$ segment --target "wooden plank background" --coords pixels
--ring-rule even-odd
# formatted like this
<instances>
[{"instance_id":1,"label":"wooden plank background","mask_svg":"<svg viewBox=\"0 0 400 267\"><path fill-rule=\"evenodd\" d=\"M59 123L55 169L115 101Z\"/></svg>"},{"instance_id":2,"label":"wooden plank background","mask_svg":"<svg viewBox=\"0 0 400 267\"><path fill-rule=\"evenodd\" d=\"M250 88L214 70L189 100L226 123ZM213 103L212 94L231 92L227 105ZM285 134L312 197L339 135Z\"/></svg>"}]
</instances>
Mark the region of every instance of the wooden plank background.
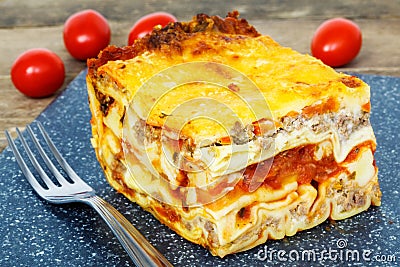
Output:
<instances>
[{"instance_id":1,"label":"wooden plank background","mask_svg":"<svg viewBox=\"0 0 400 267\"><path fill-rule=\"evenodd\" d=\"M354 61L337 70L396 76L400 77L400 0L391 0L371 1L357 0L349 1L345 0L327 1L292 0L218 1L185 1L145 1L127 0L111 1L89 0L83 1L71 0L65 1L43 0L0 0L0 140L0 152L6 145L4 130L8 129L15 135L14 126L22 127L33 120L65 87L85 66L85 62L75 61L65 50L62 38L63 24L70 14L89 7L100 12L108 19L112 32L111 44L126 45L130 28L138 18L151 12L166 11L173 14L180 20L190 20L193 15L200 13L223 16L235 9L262 33L271 36L283 45L291 47L303 53L310 53L310 44L313 33L323 20L334 17L344 17L354 20L361 28L363 35L363 46L359 55ZM64 61L67 75L64 85L54 96L42 99L30 99L19 93L12 84L9 73L13 62L19 54L29 48L45 47L57 53Z\"/></svg>"}]
</instances>

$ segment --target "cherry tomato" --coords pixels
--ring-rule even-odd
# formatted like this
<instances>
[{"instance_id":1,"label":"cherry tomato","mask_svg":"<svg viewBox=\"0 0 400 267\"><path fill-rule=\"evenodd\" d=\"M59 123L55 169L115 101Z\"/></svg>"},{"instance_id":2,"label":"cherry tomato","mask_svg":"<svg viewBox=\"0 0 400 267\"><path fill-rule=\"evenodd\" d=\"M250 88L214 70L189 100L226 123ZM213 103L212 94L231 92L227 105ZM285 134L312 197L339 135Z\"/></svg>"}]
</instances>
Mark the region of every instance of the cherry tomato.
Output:
<instances>
[{"instance_id":1,"label":"cherry tomato","mask_svg":"<svg viewBox=\"0 0 400 267\"><path fill-rule=\"evenodd\" d=\"M14 62L11 69L11 78L14 85L18 90L27 96L34 98L39 98L49 96L62 86L65 78L65 70L63 61L53 52L49 50L41 48L34 48L26 51L19 56Z\"/></svg>"},{"instance_id":2,"label":"cherry tomato","mask_svg":"<svg viewBox=\"0 0 400 267\"><path fill-rule=\"evenodd\" d=\"M342 18L335 18L323 22L317 29L312 39L311 46L311 51L313 56L321 60L326 64L333 67L336 67L344 65L348 63L354 59L360 51L362 43L362 36L361 31L357 24L349 20Z\"/></svg>"},{"instance_id":3,"label":"cherry tomato","mask_svg":"<svg viewBox=\"0 0 400 267\"><path fill-rule=\"evenodd\" d=\"M64 25L63 35L65 47L73 57L79 60L85 60L89 58L96 57L100 51L109 45L111 37L111 32L110 27L106 19L101 14L94 10L88 9L76 13L70 16L66 21Z\"/></svg>"},{"instance_id":4,"label":"cherry tomato","mask_svg":"<svg viewBox=\"0 0 400 267\"><path fill-rule=\"evenodd\" d=\"M160 25L163 27L167 25L167 24L171 22L175 22L178 20L173 15L165 12L155 12L142 17L134 24L130 31L128 41L128 45L132 45L136 39L142 38L143 37L147 34L151 32L155 26Z\"/></svg>"}]
</instances>

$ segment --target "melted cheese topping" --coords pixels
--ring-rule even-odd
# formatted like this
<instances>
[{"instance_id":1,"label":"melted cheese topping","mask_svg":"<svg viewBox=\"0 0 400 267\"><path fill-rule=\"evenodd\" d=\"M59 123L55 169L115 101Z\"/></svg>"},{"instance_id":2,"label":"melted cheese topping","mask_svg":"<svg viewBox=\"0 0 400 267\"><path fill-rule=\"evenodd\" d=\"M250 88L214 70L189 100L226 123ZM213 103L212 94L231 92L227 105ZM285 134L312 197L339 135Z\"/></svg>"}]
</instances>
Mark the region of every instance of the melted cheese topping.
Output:
<instances>
[{"instance_id":1,"label":"melted cheese topping","mask_svg":"<svg viewBox=\"0 0 400 267\"><path fill-rule=\"evenodd\" d=\"M260 36L241 20L231 16L224 20L203 16L193 24L178 24L191 30L182 38L172 32L163 32L150 36L144 45L140 40L133 48L134 53L127 56L123 53L131 48L116 50L117 56L106 56L114 50L106 48L104 57L92 62L87 79L90 106L93 116L91 121L93 134L92 143L107 179L114 188L152 213L162 222L184 237L209 249L213 255L223 256L251 248L270 239L279 239L319 224L328 218L343 219L367 209L371 204L379 206L381 196L377 179L377 168L374 163L375 139L368 117L370 106L368 85L357 78L336 72L316 59L281 46L267 36ZM266 166L270 163L274 175L272 180L257 180L254 189L250 185L252 167L260 162ZM302 162L317 166L327 174L322 178L316 173L308 173ZM303 151L307 150L308 163L301 158ZM275 166L269 161L274 155L278 160ZM285 162L285 155L294 157ZM172 42L168 36L174 36Z\"/></svg>"},{"instance_id":2,"label":"melted cheese topping","mask_svg":"<svg viewBox=\"0 0 400 267\"><path fill-rule=\"evenodd\" d=\"M134 99L133 107L138 116L150 125L162 127L168 118L165 114L170 114L183 103L201 97L210 97L229 107L233 115L229 116L219 108L214 109L209 105L208 116L230 127L229 118L237 115L244 125L250 124L257 119L254 114L261 114L276 121L290 112L300 112L303 108L331 98L349 109L357 109L369 102L369 87L359 79L338 73L318 60L281 46L274 42L270 37L262 36L254 38L243 36L229 36L230 40L226 41L223 35L211 33L197 33L181 45L186 48L181 55L165 55L161 52L144 53L126 61L117 60L108 62L97 70L99 76L106 75L107 79L116 83L121 90L116 90L112 87L102 87L105 93L116 99L123 99L129 103ZM190 127L178 128L188 118L180 118L177 124L172 123L172 128L183 135L195 139L215 139L226 135L225 127L207 127L207 120L194 120ZM193 49L200 45L210 46L206 53L193 53ZM237 71L254 83L258 90L254 90L248 80L237 74ZM184 64L185 74L180 76L180 64ZM192 66L186 62L207 62L202 65L196 64ZM143 85L152 90L148 93L143 93ZM184 83L188 81L200 81L200 83ZM196 111L201 110L200 106L191 110ZM211 82L219 86L210 86ZM245 101L239 97L245 96ZM233 84L234 88L228 88ZM220 66L230 66L225 68Z\"/></svg>"}]
</instances>

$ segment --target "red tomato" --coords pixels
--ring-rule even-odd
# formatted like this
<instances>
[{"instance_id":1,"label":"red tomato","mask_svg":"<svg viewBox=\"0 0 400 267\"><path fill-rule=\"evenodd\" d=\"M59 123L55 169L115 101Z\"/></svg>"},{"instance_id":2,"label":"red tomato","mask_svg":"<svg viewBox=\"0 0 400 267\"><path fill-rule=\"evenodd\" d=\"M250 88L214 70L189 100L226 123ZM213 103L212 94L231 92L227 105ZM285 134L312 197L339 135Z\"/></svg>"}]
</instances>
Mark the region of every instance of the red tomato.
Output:
<instances>
[{"instance_id":1,"label":"red tomato","mask_svg":"<svg viewBox=\"0 0 400 267\"><path fill-rule=\"evenodd\" d=\"M18 90L27 96L34 98L39 98L51 95L62 86L65 78L65 70L63 61L54 53L48 49L36 48L27 51L21 54L14 62L11 69L11 78L14 85Z\"/></svg>"},{"instance_id":2,"label":"red tomato","mask_svg":"<svg viewBox=\"0 0 400 267\"><path fill-rule=\"evenodd\" d=\"M326 64L333 67L336 67L344 65L348 63L355 58L361 49L362 41L362 36L361 31L357 24L349 20L342 18L335 18L326 21L318 27L312 39L311 50L313 56L321 60Z\"/></svg>"},{"instance_id":3,"label":"red tomato","mask_svg":"<svg viewBox=\"0 0 400 267\"><path fill-rule=\"evenodd\" d=\"M155 12L142 17L134 24L130 31L128 41L128 45L132 45L136 39L142 38L143 37L147 34L151 32L155 26L160 25L163 27L167 25L167 24L171 22L175 22L178 20L173 15L165 12Z\"/></svg>"},{"instance_id":4,"label":"red tomato","mask_svg":"<svg viewBox=\"0 0 400 267\"><path fill-rule=\"evenodd\" d=\"M91 9L78 12L70 16L66 21L64 25L63 35L65 47L73 57L79 60L85 60L89 58L96 57L100 51L109 45L111 37L111 32L110 27L106 19L101 14Z\"/></svg>"}]
</instances>

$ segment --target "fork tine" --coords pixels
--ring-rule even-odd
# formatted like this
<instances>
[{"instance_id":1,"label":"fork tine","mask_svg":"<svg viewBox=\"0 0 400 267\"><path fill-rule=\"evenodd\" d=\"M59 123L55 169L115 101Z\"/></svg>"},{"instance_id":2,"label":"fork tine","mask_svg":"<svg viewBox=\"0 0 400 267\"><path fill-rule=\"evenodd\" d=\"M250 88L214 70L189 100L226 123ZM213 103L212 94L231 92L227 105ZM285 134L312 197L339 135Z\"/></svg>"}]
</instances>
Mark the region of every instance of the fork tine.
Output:
<instances>
[{"instance_id":1,"label":"fork tine","mask_svg":"<svg viewBox=\"0 0 400 267\"><path fill-rule=\"evenodd\" d=\"M32 187L36 189L36 188L40 190L42 187L38 182L31 172L30 172L28 167L22 157L18 149L17 148L15 143L11 137L8 131L6 130L5 132L8 143L10 147L21 170L29 182L32 186Z\"/></svg>"},{"instance_id":2,"label":"fork tine","mask_svg":"<svg viewBox=\"0 0 400 267\"><path fill-rule=\"evenodd\" d=\"M51 189L57 187L54 183L48 176L39 163L32 152L26 141L24 137L18 128L16 128L17 133L28 156L34 167L39 174L43 181L49 189Z\"/></svg>"},{"instance_id":3,"label":"fork tine","mask_svg":"<svg viewBox=\"0 0 400 267\"><path fill-rule=\"evenodd\" d=\"M64 170L72 181L76 183L78 182L80 183L84 183L86 184L76 173L73 169L59 152L58 150L49 136L41 122L38 121L37 124L39 129L44 137L45 140L51 151L60 165Z\"/></svg>"},{"instance_id":4,"label":"fork tine","mask_svg":"<svg viewBox=\"0 0 400 267\"><path fill-rule=\"evenodd\" d=\"M63 186L58 187L52 182L42 168L30 149L26 140L18 128L16 129L21 143L32 164L40 175L47 188L43 187L29 170L25 160L21 156L19 151L9 132L5 131L7 139L18 163L22 171L27 179L39 196L48 201L55 204L78 202L87 204L94 208L106 222L116 236L135 264L139 266L172 266L136 229L114 208L109 204L97 196L92 188L80 179L63 157L60 154L41 124L37 123L39 128L50 149L61 165L77 182ZM27 126L28 133L46 164L51 161L49 168L51 172L55 167L44 150L35 134L30 126Z\"/></svg>"},{"instance_id":5,"label":"fork tine","mask_svg":"<svg viewBox=\"0 0 400 267\"><path fill-rule=\"evenodd\" d=\"M8 131L5 131L6 137L12 151L21 170L32 187L36 190L38 194L43 194L45 190L43 187L37 180L30 170L25 161L22 157L21 154L12 138ZM26 144L25 140L19 130L20 129L17 129L17 133L20 138L22 143L25 149ZM50 186L54 185L51 181ZM48 177L46 179L50 180ZM47 183L45 184L49 187Z\"/></svg>"},{"instance_id":6,"label":"fork tine","mask_svg":"<svg viewBox=\"0 0 400 267\"><path fill-rule=\"evenodd\" d=\"M41 145L38 140L38 139L33 132L32 128L28 124L27 129L27 131L35 145L46 165L61 185L68 185L69 183L65 178L57 169L46 153Z\"/></svg>"}]
</instances>

